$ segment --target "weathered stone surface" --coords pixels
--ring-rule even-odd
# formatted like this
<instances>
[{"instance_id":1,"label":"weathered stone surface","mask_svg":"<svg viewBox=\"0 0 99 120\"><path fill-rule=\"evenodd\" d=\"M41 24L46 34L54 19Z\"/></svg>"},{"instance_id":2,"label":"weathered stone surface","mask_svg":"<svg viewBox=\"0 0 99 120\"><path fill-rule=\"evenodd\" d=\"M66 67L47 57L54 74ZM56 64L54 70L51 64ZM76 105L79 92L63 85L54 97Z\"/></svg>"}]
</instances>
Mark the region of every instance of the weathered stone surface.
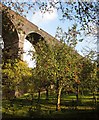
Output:
<instances>
[{"instance_id":1,"label":"weathered stone surface","mask_svg":"<svg viewBox=\"0 0 99 120\"><path fill-rule=\"evenodd\" d=\"M2 12L3 20L2 18L3 22L2 20L3 26L2 25L3 29L3 32L2 30L3 35L4 47L4 52L5 50L8 52L4 53L4 55L6 58L9 57L14 57L18 56L19 53L20 56L22 60L23 58L23 53L22 55L23 49L23 47L25 38L33 44L36 44L37 43L37 39L40 38L46 41L47 44L51 44L52 45L60 42L57 40L49 34L43 30L39 28L35 25L29 21L25 18L21 16L13 11L8 9L7 7L3 6L2 7ZM29 35L33 37L34 37L34 41L30 41L32 40L28 37Z\"/></svg>"}]
</instances>

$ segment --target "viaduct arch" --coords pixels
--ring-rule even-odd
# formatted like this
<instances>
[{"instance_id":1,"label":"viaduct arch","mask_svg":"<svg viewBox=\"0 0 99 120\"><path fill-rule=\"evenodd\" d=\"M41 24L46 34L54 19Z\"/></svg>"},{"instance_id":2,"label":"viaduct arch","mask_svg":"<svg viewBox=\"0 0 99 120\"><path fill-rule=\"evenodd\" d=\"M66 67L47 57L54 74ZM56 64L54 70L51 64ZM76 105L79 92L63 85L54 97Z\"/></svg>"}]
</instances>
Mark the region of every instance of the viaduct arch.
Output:
<instances>
[{"instance_id":1,"label":"viaduct arch","mask_svg":"<svg viewBox=\"0 0 99 120\"><path fill-rule=\"evenodd\" d=\"M5 57L13 57L11 58L19 56L22 60L23 58L23 49L25 37L30 43L32 43L33 46L36 46L36 44L38 41L38 39L44 40L45 42L46 43L52 45L59 43L60 42L43 30L38 28L38 27L29 21L25 18L21 16L15 12L9 9L5 6L2 5L2 15L3 17L2 22L3 26L3 30L2 34L4 43L4 51L7 50L7 54L8 53L11 55L4 54Z\"/></svg>"}]
</instances>

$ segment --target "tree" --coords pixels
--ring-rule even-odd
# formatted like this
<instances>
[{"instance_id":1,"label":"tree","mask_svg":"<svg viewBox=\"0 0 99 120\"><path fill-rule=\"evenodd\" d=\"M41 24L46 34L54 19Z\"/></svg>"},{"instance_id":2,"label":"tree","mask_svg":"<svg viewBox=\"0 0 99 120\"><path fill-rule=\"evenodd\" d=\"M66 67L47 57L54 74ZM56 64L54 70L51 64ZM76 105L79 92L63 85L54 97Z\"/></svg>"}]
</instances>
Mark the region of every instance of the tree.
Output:
<instances>
[{"instance_id":1,"label":"tree","mask_svg":"<svg viewBox=\"0 0 99 120\"><path fill-rule=\"evenodd\" d=\"M76 64L77 60L78 57L77 57L75 53L72 49L73 48L68 48L65 43L63 43L65 44L60 47L54 49L58 50L54 52L56 52L55 56L56 64L56 82L57 96L57 100L58 100L56 108L58 110L60 110L60 104L61 92L64 87L72 87L74 83L78 80L78 77L77 72L78 72Z\"/></svg>"},{"instance_id":2,"label":"tree","mask_svg":"<svg viewBox=\"0 0 99 120\"><path fill-rule=\"evenodd\" d=\"M38 42L36 47L39 47L38 51L35 52L36 58L36 67L33 71L33 75L34 83L36 86L36 90L38 90L38 96L39 94L38 99L39 101L40 97L40 91L43 89L47 90L46 91L46 99L48 99L48 95L49 95L48 93L51 82L54 81L53 78L53 73L54 75L53 68L54 64L53 61L54 63L52 52L51 46L48 45L45 41L46 40L41 41L40 39L39 42Z\"/></svg>"},{"instance_id":3,"label":"tree","mask_svg":"<svg viewBox=\"0 0 99 120\"><path fill-rule=\"evenodd\" d=\"M69 47L64 43L62 42L64 41L60 41L60 44L55 45L50 48L49 46L45 48L44 50L45 46L42 47L44 47L43 50L40 49L41 54L38 55L37 63L38 63L37 67L39 72L38 76L40 80L40 84L42 84L42 82L43 84L43 86L45 82L47 85L49 80L53 80L54 84L55 82L57 97L57 101L56 110L60 110L60 106L61 92L64 87L72 86L76 78L74 79L75 68L76 65L75 60L77 60L77 58L75 54L76 54L73 49ZM43 81L45 79L46 81L43 82Z\"/></svg>"},{"instance_id":4,"label":"tree","mask_svg":"<svg viewBox=\"0 0 99 120\"><path fill-rule=\"evenodd\" d=\"M82 88L82 92L85 88L85 90L89 90L93 95L93 98L96 98L94 97L96 93L96 89L97 90L99 86L97 74L97 65L95 61L93 62L90 60L92 59L84 58L81 60L81 68L80 66L81 70L79 76L81 84L80 87Z\"/></svg>"},{"instance_id":5,"label":"tree","mask_svg":"<svg viewBox=\"0 0 99 120\"><path fill-rule=\"evenodd\" d=\"M48 90L48 87L52 81L54 83L56 87L57 99L56 110L60 110L60 106L61 92L64 87L73 86L74 83L78 81L78 75L79 71L76 66L77 66L77 59L78 59L80 55L79 56L75 50L74 52L75 44L77 43L75 43L77 39L76 39L76 35L75 33L75 37L74 35L67 39L69 40L71 37L71 41L67 42L69 43L70 42L72 43L68 45L70 46L67 46L64 40L60 38L60 43L58 43L52 46L50 46L43 41L38 40L40 41L37 44L38 48L39 46L39 51L36 52L36 56L37 64L35 69L36 71L34 76L35 76L36 87L38 84L39 96L38 98L40 98L40 90L42 87ZM73 26L72 30L69 30L69 32L71 31L74 29L76 33L76 26ZM63 35L64 34L60 32L59 35ZM48 95L48 94L49 93L45 94ZM59 37L58 35L57 37ZM73 39L74 37L75 39ZM69 33L68 34L69 36Z\"/></svg>"},{"instance_id":6,"label":"tree","mask_svg":"<svg viewBox=\"0 0 99 120\"><path fill-rule=\"evenodd\" d=\"M24 93L25 92L27 92L26 87L27 89L28 84L26 83L28 83L31 76L31 72L29 67L28 69L28 65L24 62L20 60L16 59L14 60L10 60L10 59L5 63L4 63L2 71L2 75L3 81L2 80L3 84L3 95L7 97L9 99L11 96L12 98L16 96L17 97Z\"/></svg>"}]
</instances>

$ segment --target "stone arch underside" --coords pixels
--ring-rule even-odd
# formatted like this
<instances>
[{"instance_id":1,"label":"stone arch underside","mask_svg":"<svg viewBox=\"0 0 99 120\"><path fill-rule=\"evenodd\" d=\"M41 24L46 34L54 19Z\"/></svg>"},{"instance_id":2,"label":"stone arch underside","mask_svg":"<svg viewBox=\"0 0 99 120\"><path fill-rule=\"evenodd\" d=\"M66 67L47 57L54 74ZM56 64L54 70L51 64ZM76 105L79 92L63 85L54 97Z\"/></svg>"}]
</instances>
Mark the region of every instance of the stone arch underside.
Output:
<instances>
[{"instance_id":1,"label":"stone arch underside","mask_svg":"<svg viewBox=\"0 0 99 120\"><path fill-rule=\"evenodd\" d=\"M26 37L27 41L28 39L29 41L30 42L35 45L36 45L37 42L39 42L39 40L44 40L44 39L39 33L33 32L31 33L29 33Z\"/></svg>"},{"instance_id":2,"label":"stone arch underside","mask_svg":"<svg viewBox=\"0 0 99 120\"><path fill-rule=\"evenodd\" d=\"M39 33L33 32L31 33L30 33L26 36L25 40L26 39L32 44L35 49L35 50L39 49L37 45L38 42L40 41L44 41L44 39Z\"/></svg>"}]
</instances>

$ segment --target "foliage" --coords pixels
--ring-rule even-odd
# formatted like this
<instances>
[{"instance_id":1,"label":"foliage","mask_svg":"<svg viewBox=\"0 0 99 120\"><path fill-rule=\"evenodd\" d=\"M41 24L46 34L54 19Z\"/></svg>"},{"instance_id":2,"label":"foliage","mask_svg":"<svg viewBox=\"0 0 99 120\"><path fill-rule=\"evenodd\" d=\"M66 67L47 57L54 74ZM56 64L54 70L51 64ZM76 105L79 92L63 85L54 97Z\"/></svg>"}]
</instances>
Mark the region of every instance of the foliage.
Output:
<instances>
[{"instance_id":1,"label":"foliage","mask_svg":"<svg viewBox=\"0 0 99 120\"><path fill-rule=\"evenodd\" d=\"M97 72L97 66L95 62L94 63L90 62L92 61L85 58L87 60L83 60L81 64L82 66L81 75L80 73L81 76L80 77L81 83L83 88L86 88L92 91L93 92L95 92L95 88L96 90L99 86L98 83L99 85L98 81Z\"/></svg>"},{"instance_id":2,"label":"foliage","mask_svg":"<svg viewBox=\"0 0 99 120\"><path fill-rule=\"evenodd\" d=\"M12 97L14 93L15 95L15 91L20 90L24 91L28 84L25 84L29 82L29 79L31 76L30 68L28 68L28 65L24 62L20 60L14 59L16 60L10 60L10 59L5 63L4 61L2 72L3 85L4 95L7 95L8 93L8 97L11 97L11 92L13 92Z\"/></svg>"},{"instance_id":3,"label":"foliage","mask_svg":"<svg viewBox=\"0 0 99 120\"><path fill-rule=\"evenodd\" d=\"M64 32L62 28L58 27L56 31L56 36L55 37L60 40L64 42L69 46L75 49L76 45L77 45L78 41L81 42L83 41L83 38L81 36L81 30L80 32L77 28L77 24L73 24L71 28L70 29L69 27L67 32ZM80 35L80 37L78 40L78 35Z\"/></svg>"},{"instance_id":4,"label":"foliage","mask_svg":"<svg viewBox=\"0 0 99 120\"><path fill-rule=\"evenodd\" d=\"M8 6L10 9L14 9L15 11L21 15L27 16L27 13L32 12L34 15L36 11L40 10L41 14L44 14L46 12L53 12L54 9L57 10L57 11L60 16L60 20L64 20L67 19L71 20L76 21L77 25L79 23L81 25L80 29L87 30L87 33L93 33L93 28L94 28L93 24L96 25L94 24L98 25L98 15L97 11L99 10L99 3L98 1L94 2L89 2L81 1L77 0L76 2L67 1L57 0L48 0L46 1L36 0L33 2L29 2L31 1L27 2L13 1L10 2L3 0L2 1L3 4Z\"/></svg>"},{"instance_id":5,"label":"foliage","mask_svg":"<svg viewBox=\"0 0 99 120\"><path fill-rule=\"evenodd\" d=\"M74 48L70 47L67 46L63 40L59 41L61 42L52 46L50 46L43 40L44 41L39 40L39 43L38 41L37 45L39 48L37 52L35 53L36 55L37 64L35 69L33 69L33 73L34 85L36 85L36 90L43 89L41 88L45 89L49 87L53 83L55 86L57 92L57 96L59 94L60 90L61 90L65 87L66 88L70 87L71 89L73 85L77 80L78 82L78 72L79 72L76 66L79 56L74 50ZM60 92L60 94L59 97L61 94ZM59 98L60 100L60 97Z\"/></svg>"}]
</instances>

